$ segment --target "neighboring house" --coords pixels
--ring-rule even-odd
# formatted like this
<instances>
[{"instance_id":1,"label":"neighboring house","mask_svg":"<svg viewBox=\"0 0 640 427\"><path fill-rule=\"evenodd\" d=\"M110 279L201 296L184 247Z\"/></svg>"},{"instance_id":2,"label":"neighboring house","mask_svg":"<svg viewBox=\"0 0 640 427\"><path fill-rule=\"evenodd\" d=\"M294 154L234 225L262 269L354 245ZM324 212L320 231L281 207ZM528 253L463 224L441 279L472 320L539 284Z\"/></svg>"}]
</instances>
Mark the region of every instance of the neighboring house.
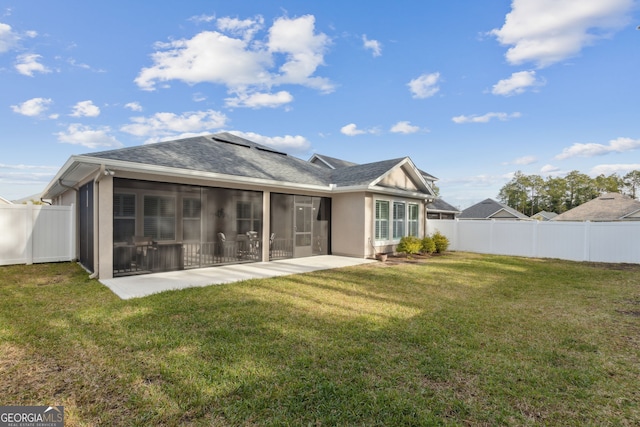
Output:
<instances>
[{"instance_id":1,"label":"neighboring house","mask_svg":"<svg viewBox=\"0 0 640 427\"><path fill-rule=\"evenodd\" d=\"M308 162L228 133L214 134L70 157L41 195L56 205L78 205L79 261L91 272L103 279L123 275L328 254L361 257L373 257L374 251L390 251L406 235L423 236L426 229L426 206L436 199L431 183L408 157L365 164L357 164L316 154Z\"/></svg>"},{"instance_id":2,"label":"neighboring house","mask_svg":"<svg viewBox=\"0 0 640 427\"><path fill-rule=\"evenodd\" d=\"M549 221L556 217L558 214L554 212L542 211L540 211L531 217L531 219L541 221Z\"/></svg>"},{"instance_id":3,"label":"neighboring house","mask_svg":"<svg viewBox=\"0 0 640 427\"><path fill-rule=\"evenodd\" d=\"M640 201L634 199L619 193L607 193L582 204L555 217L552 221L640 221Z\"/></svg>"},{"instance_id":4,"label":"neighboring house","mask_svg":"<svg viewBox=\"0 0 640 427\"><path fill-rule=\"evenodd\" d=\"M457 215L461 214L460 210L441 199L435 199L434 201L427 203L426 210L427 208L427 219L446 219L451 220L455 219Z\"/></svg>"},{"instance_id":5,"label":"neighboring house","mask_svg":"<svg viewBox=\"0 0 640 427\"><path fill-rule=\"evenodd\" d=\"M492 219L501 220L530 220L530 218L505 204L496 201L490 198L484 200L463 210L457 218L461 220L488 220Z\"/></svg>"},{"instance_id":6,"label":"neighboring house","mask_svg":"<svg viewBox=\"0 0 640 427\"><path fill-rule=\"evenodd\" d=\"M0 197L0 204L13 204L12 202L6 199L1 196Z\"/></svg>"}]
</instances>

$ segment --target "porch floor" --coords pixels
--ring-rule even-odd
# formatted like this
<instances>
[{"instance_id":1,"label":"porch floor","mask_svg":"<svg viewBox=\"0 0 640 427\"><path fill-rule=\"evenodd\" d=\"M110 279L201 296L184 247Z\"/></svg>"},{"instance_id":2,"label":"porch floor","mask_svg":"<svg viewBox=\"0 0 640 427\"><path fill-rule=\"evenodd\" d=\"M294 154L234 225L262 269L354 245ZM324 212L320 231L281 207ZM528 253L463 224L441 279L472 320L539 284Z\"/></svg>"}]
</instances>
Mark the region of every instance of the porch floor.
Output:
<instances>
[{"instance_id":1,"label":"porch floor","mask_svg":"<svg viewBox=\"0 0 640 427\"><path fill-rule=\"evenodd\" d=\"M375 260L327 255L322 255L302 258L288 259L265 262L231 265L185 270L121 277L110 279L104 279L99 281L122 299L128 299L146 296L164 291L229 283L256 278L265 278L303 273L319 270L338 268L376 262Z\"/></svg>"}]
</instances>

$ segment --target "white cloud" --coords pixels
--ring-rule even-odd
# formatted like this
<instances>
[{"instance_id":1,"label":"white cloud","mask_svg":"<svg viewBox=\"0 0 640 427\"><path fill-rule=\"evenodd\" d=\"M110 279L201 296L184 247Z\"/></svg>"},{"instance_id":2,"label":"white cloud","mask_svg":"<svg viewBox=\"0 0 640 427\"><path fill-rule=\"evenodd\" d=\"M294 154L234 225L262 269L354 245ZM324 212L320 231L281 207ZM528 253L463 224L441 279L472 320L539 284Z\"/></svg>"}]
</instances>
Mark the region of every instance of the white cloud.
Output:
<instances>
[{"instance_id":1,"label":"white cloud","mask_svg":"<svg viewBox=\"0 0 640 427\"><path fill-rule=\"evenodd\" d=\"M372 51L372 55L375 57L381 56L382 52L382 46L380 42L376 40L369 40L366 35L362 35L363 44L364 48Z\"/></svg>"},{"instance_id":2,"label":"white cloud","mask_svg":"<svg viewBox=\"0 0 640 427\"><path fill-rule=\"evenodd\" d=\"M207 132L224 127L228 118L222 113L211 110L206 111L186 112L182 114L178 115L174 113L162 112L149 117L134 117L130 119L133 123L125 125L120 128L123 131L136 136L152 138L159 138L176 136L178 134L191 133L197 134Z\"/></svg>"},{"instance_id":3,"label":"white cloud","mask_svg":"<svg viewBox=\"0 0 640 427\"><path fill-rule=\"evenodd\" d=\"M537 162L539 160L534 156L528 155L530 156L525 156L517 158L510 162L506 162L502 164L505 165L511 165L509 164L518 165L529 165Z\"/></svg>"},{"instance_id":4,"label":"white cloud","mask_svg":"<svg viewBox=\"0 0 640 427\"><path fill-rule=\"evenodd\" d=\"M415 79L411 80L408 84L409 88L413 95L413 98L424 99L435 95L439 90L438 84L440 80L440 73L438 72L428 74L424 74Z\"/></svg>"},{"instance_id":5,"label":"white cloud","mask_svg":"<svg viewBox=\"0 0 640 427\"><path fill-rule=\"evenodd\" d=\"M206 15L202 14L204 15L194 16L189 19L190 20L199 23L208 23L213 21L217 18L216 17L215 15Z\"/></svg>"},{"instance_id":6,"label":"white cloud","mask_svg":"<svg viewBox=\"0 0 640 427\"><path fill-rule=\"evenodd\" d=\"M288 91L281 91L275 94L269 93L265 93L239 94L235 97L225 99L227 107L247 107L257 109L255 108L269 107L273 108L293 102L293 97Z\"/></svg>"},{"instance_id":7,"label":"white cloud","mask_svg":"<svg viewBox=\"0 0 640 427\"><path fill-rule=\"evenodd\" d=\"M15 33L10 25L4 23L0 23L0 53L6 52L14 48L17 44L20 38L17 33Z\"/></svg>"},{"instance_id":8,"label":"white cloud","mask_svg":"<svg viewBox=\"0 0 640 427\"><path fill-rule=\"evenodd\" d=\"M490 32L503 45L511 46L505 55L509 63L516 65L528 62L536 63L540 67L544 67L578 54L583 48L598 39L605 37L628 22L628 15L634 4L633 0L512 0L512 11L507 14L504 25L499 29L495 29Z\"/></svg>"},{"instance_id":9,"label":"white cloud","mask_svg":"<svg viewBox=\"0 0 640 427\"><path fill-rule=\"evenodd\" d=\"M108 134L112 131L108 126L100 127L94 129L90 127L79 124L70 124L65 132L60 132L56 133L57 137L60 142L84 146L90 148L106 147L109 148L119 148L124 145L114 137Z\"/></svg>"},{"instance_id":10,"label":"white cloud","mask_svg":"<svg viewBox=\"0 0 640 427\"><path fill-rule=\"evenodd\" d=\"M278 18L269 30L268 48L271 53L282 53L286 55L287 60L279 69L282 74L274 78L274 84L297 84L312 87L326 93L333 91L334 87L328 79L312 76L318 67L324 63L324 54L330 43L329 37L322 33L315 34L315 17L310 14L296 19Z\"/></svg>"},{"instance_id":11,"label":"white cloud","mask_svg":"<svg viewBox=\"0 0 640 427\"><path fill-rule=\"evenodd\" d=\"M36 117L42 114L47 110L49 106L53 101L49 98L43 98L39 97L37 98L33 98L22 103L18 105L12 105L11 107L14 112L27 116L32 117Z\"/></svg>"},{"instance_id":12,"label":"white cloud","mask_svg":"<svg viewBox=\"0 0 640 427\"><path fill-rule=\"evenodd\" d=\"M621 137L610 141L608 145L593 143L574 143L571 147L563 149L563 152L554 157L559 160L562 160L574 157L588 157L599 156L615 152L620 153L634 150L640 147L640 139L635 139Z\"/></svg>"},{"instance_id":13,"label":"white cloud","mask_svg":"<svg viewBox=\"0 0 640 427\"><path fill-rule=\"evenodd\" d=\"M501 121L506 121L515 118L521 117L521 115L518 111L510 114L502 112L491 112L480 116L475 115L467 116L463 115L457 116L452 118L452 121L458 124L471 123L487 123L493 119L497 119Z\"/></svg>"},{"instance_id":14,"label":"white cloud","mask_svg":"<svg viewBox=\"0 0 640 427\"><path fill-rule=\"evenodd\" d=\"M251 40L257 32L263 28L264 20L261 16L258 16L254 19L250 19L240 20L236 18L224 17L217 20L217 27L222 31L241 36L244 40Z\"/></svg>"},{"instance_id":15,"label":"white cloud","mask_svg":"<svg viewBox=\"0 0 640 427\"><path fill-rule=\"evenodd\" d=\"M601 174L608 175L615 173L622 175L635 170L640 170L640 162L635 164L608 164L598 165L593 167L590 174L593 176L597 176Z\"/></svg>"},{"instance_id":16,"label":"white cloud","mask_svg":"<svg viewBox=\"0 0 640 427\"><path fill-rule=\"evenodd\" d=\"M509 96L523 93L528 88L545 84L544 80L536 80L536 71L522 71L513 73L510 78L501 80L492 87L492 94L496 95Z\"/></svg>"},{"instance_id":17,"label":"white cloud","mask_svg":"<svg viewBox=\"0 0 640 427\"><path fill-rule=\"evenodd\" d=\"M73 107L73 111L70 115L73 117L96 117L100 115L100 108L93 104L92 100L83 101L79 102Z\"/></svg>"},{"instance_id":18,"label":"white cloud","mask_svg":"<svg viewBox=\"0 0 640 427\"><path fill-rule=\"evenodd\" d=\"M137 102L131 102L126 104L125 103L125 108L129 109L132 111L139 112L143 111L143 107Z\"/></svg>"},{"instance_id":19,"label":"white cloud","mask_svg":"<svg viewBox=\"0 0 640 427\"><path fill-rule=\"evenodd\" d=\"M284 17L278 18L268 30L268 37L259 40L256 35L263 25L263 19L259 17L247 20L221 18L216 21L220 31L203 31L191 38L156 44L156 51L151 55L154 65L142 69L135 80L139 87L145 90L155 90L157 83L178 80L188 84L209 83L225 85L230 93L241 99L268 90L277 85L292 84L307 86L326 92L333 91L333 85L328 79L313 76L318 67L323 64L325 51L331 42L327 35L315 32L315 17L308 15L292 19Z\"/></svg>"},{"instance_id":20,"label":"white cloud","mask_svg":"<svg viewBox=\"0 0 640 427\"><path fill-rule=\"evenodd\" d=\"M311 143L304 137L299 135L294 136L290 135L270 137L251 132L230 131L230 133L257 143L286 151L306 152L311 147Z\"/></svg>"},{"instance_id":21,"label":"white cloud","mask_svg":"<svg viewBox=\"0 0 640 427\"><path fill-rule=\"evenodd\" d=\"M15 66L16 70L21 74L31 77L33 77L34 72L45 73L51 72L52 71L42 64L38 62L42 57L37 54L22 54L17 57L17 62Z\"/></svg>"},{"instance_id":22,"label":"white cloud","mask_svg":"<svg viewBox=\"0 0 640 427\"><path fill-rule=\"evenodd\" d=\"M357 128L356 124L352 123L342 127L340 131L343 134L349 136L354 136L364 134L375 134L380 132L377 128L373 128L365 130L359 129Z\"/></svg>"},{"instance_id":23,"label":"white cloud","mask_svg":"<svg viewBox=\"0 0 640 427\"><path fill-rule=\"evenodd\" d=\"M557 167L550 164L548 164L543 166L540 170L541 173L545 175L557 175L561 173L561 169Z\"/></svg>"},{"instance_id":24,"label":"white cloud","mask_svg":"<svg viewBox=\"0 0 640 427\"><path fill-rule=\"evenodd\" d=\"M391 128L391 132L395 133L410 134L418 132L421 129L417 126L415 126L411 125L409 121L401 121L394 124Z\"/></svg>"}]
</instances>

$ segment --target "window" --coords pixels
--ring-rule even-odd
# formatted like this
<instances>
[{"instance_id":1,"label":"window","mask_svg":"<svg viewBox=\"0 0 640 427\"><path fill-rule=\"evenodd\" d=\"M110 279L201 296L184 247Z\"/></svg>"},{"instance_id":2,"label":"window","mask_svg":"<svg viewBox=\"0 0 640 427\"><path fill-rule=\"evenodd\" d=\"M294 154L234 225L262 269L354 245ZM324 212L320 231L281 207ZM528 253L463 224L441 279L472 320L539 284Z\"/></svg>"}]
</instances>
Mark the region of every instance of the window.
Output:
<instances>
[{"instance_id":1,"label":"window","mask_svg":"<svg viewBox=\"0 0 640 427\"><path fill-rule=\"evenodd\" d=\"M183 201L183 240L187 241L190 240L200 241L201 215L201 203L200 199L192 198L185 198Z\"/></svg>"},{"instance_id":2,"label":"window","mask_svg":"<svg viewBox=\"0 0 640 427\"><path fill-rule=\"evenodd\" d=\"M389 202L387 201L375 200L375 240L389 240Z\"/></svg>"},{"instance_id":3,"label":"window","mask_svg":"<svg viewBox=\"0 0 640 427\"><path fill-rule=\"evenodd\" d=\"M135 194L114 194L113 207L113 242L129 242L135 234Z\"/></svg>"},{"instance_id":4,"label":"window","mask_svg":"<svg viewBox=\"0 0 640 427\"><path fill-rule=\"evenodd\" d=\"M155 196L144 196L144 235L152 238L155 240L175 240L175 199L171 197Z\"/></svg>"},{"instance_id":5,"label":"window","mask_svg":"<svg viewBox=\"0 0 640 427\"><path fill-rule=\"evenodd\" d=\"M244 234L250 231L254 231L261 232L261 212L249 201L237 201L236 206L237 234Z\"/></svg>"},{"instance_id":6,"label":"window","mask_svg":"<svg viewBox=\"0 0 640 427\"><path fill-rule=\"evenodd\" d=\"M393 202L393 239L399 239L405 235L405 215L406 205L402 202Z\"/></svg>"},{"instance_id":7,"label":"window","mask_svg":"<svg viewBox=\"0 0 640 427\"><path fill-rule=\"evenodd\" d=\"M419 224L418 220L419 218L419 205L415 204L408 204L408 235L413 236L418 236L419 230Z\"/></svg>"}]
</instances>

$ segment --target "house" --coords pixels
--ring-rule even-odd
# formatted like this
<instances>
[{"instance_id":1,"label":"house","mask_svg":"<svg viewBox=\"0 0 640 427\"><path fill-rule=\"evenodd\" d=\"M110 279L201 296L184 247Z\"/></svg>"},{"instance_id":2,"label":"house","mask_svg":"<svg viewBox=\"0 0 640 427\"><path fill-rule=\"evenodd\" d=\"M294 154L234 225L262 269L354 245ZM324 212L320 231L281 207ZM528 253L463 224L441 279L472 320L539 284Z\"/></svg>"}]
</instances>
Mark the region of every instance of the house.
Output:
<instances>
[{"instance_id":1,"label":"house","mask_svg":"<svg viewBox=\"0 0 640 427\"><path fill-rule=\"evenodd\" d=\"M502 220L530 220L529 217L510 207L505 204L496 201L490 198L488 198L463 210L458 217L458 219L471 220L487 220L491 219Z\"/></svg>"},{"instance_id":2,"label":"house","mask_svg":"<svg viewBox=\"0 0 640 427\"><path fill-rule=\"evenodd\" d=\"M435 199L431 202L427 203L426 209L427 211L427 219L442 219L453 220L461 213L460 210L441 199Z\"/></svg>"},{"instance_id":3,"label":"house","mask_svg":"<svg viewBox=\"0 0 640 427\"><path fill-rule=\"evenodd\" d=\"M531 217L531 219L541 221L547 221L551 220L558 215L557 213L553 212L544 211L540 211Z\"/></svg>"},{"instance_id":4,"label":"house","mask_svg":"<svg viewBox=\"0 0 640 427\"><path fill-rule=\"evenodd\" d=\"M553 221L640 221L640 201L634 199L619 193L606 193L596 198L584 203L553 218Z\"/></svg>"},{"instance_id":5,"label":"house","mask_svg":"<svg viewBox=\"0 0 640 427\"><path fill-rule=\"evenodd\" d=\"M12 202L6 199L1 196L0 197L0 204L13 204Z\"/></svg>"},{"instance_id":6,"label":"house","mask_svg":"<svg viewBox=\"0 0 640 427\"><path fill-rule=\"evenodd\" d=\"M102 279L125 275L327 254L370 258L375 252L391 251L404 235L423 236L426 228L426 205L436 200L432 184L408 157L358 164L316 154L308 162L226 132L121 149L71 156L44 191L41 197L51 200L54 205L77 205L79 260L84 267Z\"/></svg>"}]
</instances>

